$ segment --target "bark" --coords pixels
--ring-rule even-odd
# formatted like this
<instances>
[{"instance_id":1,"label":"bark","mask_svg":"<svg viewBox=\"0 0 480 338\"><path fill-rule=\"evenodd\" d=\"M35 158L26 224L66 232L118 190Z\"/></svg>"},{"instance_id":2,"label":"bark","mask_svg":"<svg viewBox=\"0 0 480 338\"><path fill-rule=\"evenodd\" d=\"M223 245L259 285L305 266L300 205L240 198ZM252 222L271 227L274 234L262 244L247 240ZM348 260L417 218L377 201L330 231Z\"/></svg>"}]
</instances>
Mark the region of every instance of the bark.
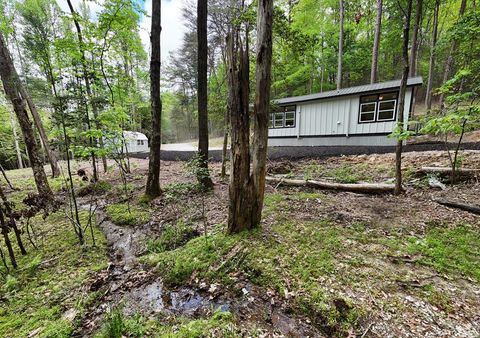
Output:
<instances>
[{"instance_id":1,"label":"bark","mask_svg":"<svg viewBox=\"0 0 480 338\"><path fill-rule=\"evenodd\" d=\"M415 21L414 27L412 35L412 45L410 61L410 77L413 77L417 75L417 58L419 45L419 41L418 37L421 26L421 22L423 13L423 0L417 0L417 5Z\"/></svg>"},{"instance_id":2,"label":"bark","mask_svg":"<svg viewBox=\"0 0 480 338\"><path fill-rule=\"evenodd\" d=\"M374 194L385 193L392 193L395 189L395 185L391 184L375 183L377 184L371 183L347 184L329 182L312 180L306 180L288 179L276 177L267 176L266 179L267 182L272 183L279 185L292 186L303 186L321 189L332 190L347 191L361 193L370 193Z\"/></svg>"},{"instance_id":3,"label":"bark","mask_svg":"<svg viewBox=\"0 0 480 338\"><path fill-rule=\"evenodd\" d=\"M397 116L397 127L403 130L404 128L404 120L405 100L409 70L409 64L408 51L410 27L410 23L412 8L412 0L408 0L404 18L403 37L402 53L403 71L399 94L399 98ZM401 194L403 190L402 183L402 174L401 169L402 153L403 141L398 139L396 147L396 166L395 164L396 173L395 194L397 195Z\"/></svg>"},{"instance_id":4,"label":"bark","mask_svg":"<svg viewBox=\"0 0 480 338\"><path fill-rule=\"evenodd\" d=\"M258 226L261 220L264 198L267 154L268 138L268 128L270 109L271 70L272 56L272 33L273 11L273 0L260 0L258 6L257 18L256 71L256 85L255 100L254 121L253 126L254 130L253 151L253 182L254 202L252 218L252 226Z\"/></svg>"},{"instance_id":5,"label":"bark","mask_svg":"<svg viewBox=\"0 0 480 338\"><path fill-rule=\"evenodd\" d=\"M0 230L4 238L5 245L7 248L12 266L16 269L18 267L17 264L11 242L8 234L9 230L5 220L3 211L1 207L0 208Z\"/></svg>"},{"instance_id":6,"label":"bark","mask_svg":"<svg viewBox=\"0 0 480 338\"><path fill-rule=\"evenodd\" d=\"M454 54L458 47L458 41L454 38L453 37L451 44L451 48L447 59L445 65L443 79L443 83L446 83L449 79L450 78L454 62ZM462 0L460 7L459 14L459 20L462 18L465 12L467 0ZM444 94L440 94L440 105L443 109L444 103L444 98L445 98Z\"/></svg>"},{"instance_id":7,"label":"bark","mask_svg":"<svg viewBox=\"0 0 480 338\"><path fill-rule=\"evenodd\" d=\"M57 159L50 146L46 132L39 114L37 109L33 101L27 91L22 87L21 95L26 101L32 116L36 128L39 134L41 142L42 142L44 150L52 171L52 177L60 177L60 170Z\"/></svg>"},{"instance_id":8,"label":"bark","mask_svg":"<svg viewBox=\"0 0 480 338\"><path fill-rule=\"evenodd\" d=\"M13 134L14 142L17 158L18 166L20 169L24 169L24 165L21 152L17 133L16 129L16 125L14 116L11 110L10 111L10 120Z\"/></svg>"},{"instance_id":9,"label":"bark","mask_svg":"<svg viewBox=\"0 0 480 338\"><path fill-rule=\"evenodd\" d=\"M381 25L383 9L383 0L377 0L377 13L375 27L374 45L373 46L372 56L371 75L370 82L373 83L377 82L378 78L378 56L380 43L381 29Z\"/></svg>"},{"instance_id":10,"label":"bark","mask_svg":"<svg viewBox=\"0 0 480 338\"><path fill-rule=\"evenodd\" d=\"M432 33L430 54L429 65L428 77L426 93L426 102L427 110L430 111L432 106L432 99L433 81L433 77L435 65L436 49L438 30L438 17L440 4L440 0L436 0L435 4L433 22L433 26Z\"/></svg>"},{"instance_id":11,"label":"bark","mask_svg":"<svg viewBox=\"0 0 480 338\"><path fill-rule=\"evenodd\" d=\"M77 36L79 44L80 57L82 66L83 74L83 78L85 83L85 87L88 99L92 106L92 110L94 117L96 126L100 131L100 127L98 119L98 110L96 104L92 100L92 92L90 84L90 80L87 67L87 61L85 55L85 47L81 27L77 18L77 14L72 5L71 0L67 0L68 5L76 28ZM98 181L98 175L96 165L96 157L94 151L91 154L92 159L93 179L95 182ZM91 129L89 113L88 112L88 102L86 105L86 114L87 126L89 130ZM101 148L103 148L103 139L104 138L100 137L99 142ZM94 147L95 145L92 139L90 141L90 146ZM106 166L104 169L106 170Z\"/></svg>"},{"instance_id":12,"label":"bark","mask_svg":"<svg viewBox=\"0 0 480 338\"><path fill-rule=\"evenodd\" d=\"M152 1L152 7L151 40L150 83L151 81L151 103L152 125L152 131L150 143L149 169L146 187L146 195L152 198L158 197L161 193L160 184L160 168L161 134L161 118L162 104L160 94L160 81L161 59L161 47L160 43L161 29L161 1Z\"/></svg>"},{"instance_id":13,"label":"bark","mask_svg":"<svg viewBox=\"0 0 480 338\"><path fill-rule=\"evenodd\" d=\"M17 117L24 137L25 143L32 168L38 193L46 198L51 199L53 194L49 186L47 178L39 154L38 148L33 129L28 117L25 100L21 96L21 89L22 85L20 81L9 52L7 48L2 34L0 32L0 75L2 79L3 85L6 95L12 103L15 113Z\"/></svg>"},{"instance_id":14,"label":"bark","mask_svg":"<svg viewBox=\"0 0 480 338\"><path fill-rule=\"evenodd\" d=\"M207 19L207 0L197 0L197 31L198 51L197 55L198 67L198 88L197 92L198 110L198 130L199 135L198 152L200 163L199 163L201 170L200 170L197 178L200 184L206 189L210 189L214 186L208 171L208 149L209 145L208 116L208 100L207 83L208 61Z\"/></svg>"},{"instance_id":15,"label":"bark","mask_svg":"<svg viewBox=\"0 0 480 338\"><path fill-rule=\"evenodd\" d=\"M340 30L339 35L338 53L337 72L337 78L336 80L337 90L341 88L342 84L342 63L343 55L344 33L344 0L339 0L339 7L340 5L339 12L340 16L339 29Z\"/></svg>"},{"instance_id":16,"label":"bark","mask_svg":"<svg viewBox=\"0 0 480 338\"><path fill-rule=\"evenodd\" d=\"M480 207L476 205L473 205L455 201L444 199L435 199L434 201L442 205L452 208L454 208L466 211L473 213L477 215L480 215Z\"/></svg>"},{"instance_id":17,"label":"bark","mask_svg":"<svg viewBox=\"0 0 480 338\"><path fill-rule=\"evenodd\" d=\"M222 179L226 177L226 169L228 153L228 146L229 126L229 118L228 109L225 113L224 124L225 124L224 131L224 137L222 151L222 160L221 173L221 177Z\"/></svg>"},{"instance_id":18,"label":"bark","mask_svg":"<svg viewBox=\"0 0 480 338\"><path fill-rule=\"evenodd\" d=\"M246 47L244 47L240 38L238 30L227 38L227 53L229 73L228 79L229 87L229 106L231 126L231 171L229 189L229 212L227 233L237 233L252 227L251 219L252 211L252 186L250 182L249 124L249 73L248 38L246 42Z\"/></svg>"}]
</instances>

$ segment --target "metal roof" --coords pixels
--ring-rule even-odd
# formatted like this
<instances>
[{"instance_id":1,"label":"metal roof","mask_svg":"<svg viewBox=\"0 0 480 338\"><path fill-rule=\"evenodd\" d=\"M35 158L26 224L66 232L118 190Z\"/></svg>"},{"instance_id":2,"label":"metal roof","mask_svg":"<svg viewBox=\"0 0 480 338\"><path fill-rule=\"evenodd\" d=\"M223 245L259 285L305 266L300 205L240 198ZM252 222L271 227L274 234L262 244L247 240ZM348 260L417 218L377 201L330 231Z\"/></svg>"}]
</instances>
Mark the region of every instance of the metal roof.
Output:
<instances>
[{"instance_id":1,"label":"metal roof","mask_svg":"<svg viewBox=\"0 0 480 338\"><path fill-rule=\"evenodd\" d=\"M379 91L392 89L399 88L402 80L395 80L391 81L371 84L329 91L313 94L301 96L291 97L274 100L273 101L275 104L282 105L301 102L317 100L349 95L353 95L371 92L375 92ZM414 77L408 79L407 86L418 86L423 84L423 80L422 77Z\"/></svg>"}]
</instances>

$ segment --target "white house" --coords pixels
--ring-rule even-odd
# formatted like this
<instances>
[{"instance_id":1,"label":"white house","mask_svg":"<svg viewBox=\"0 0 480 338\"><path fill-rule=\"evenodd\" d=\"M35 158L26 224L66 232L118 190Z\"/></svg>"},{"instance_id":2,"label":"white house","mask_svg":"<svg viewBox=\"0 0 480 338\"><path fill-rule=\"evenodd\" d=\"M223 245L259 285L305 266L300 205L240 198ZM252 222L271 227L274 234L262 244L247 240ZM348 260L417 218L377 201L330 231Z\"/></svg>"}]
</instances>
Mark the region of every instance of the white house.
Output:
<instances>
[{"instance_id":1,"label":"white house","mask_svg":"<svg viewBox=\"0 0 480 338\"><path fill-rule=\"evenodd\" d=\"M128 153L140 153L149 152L148 139L145 134L139 132L125 131L123 133L124 137L127 147Z\"/></svg>"},{"instance_id":2,"label":"white house","mask_svg":"<svg viewBox=\"0 0 480 338\"><path fill-rule=\"evenodd\" d=\"M396 140L387 137L393 131L397 118L397 110L400 80L341 89L308 95L275 100L274 104L279 108L270 114L269 137L268 146L388 146L396 144ZM407 122L414 103L414 92L416 87L422 85L422 77L408 78L407 86L405 108L403 113L405 122Z\"/></svg>"}]
</instances>

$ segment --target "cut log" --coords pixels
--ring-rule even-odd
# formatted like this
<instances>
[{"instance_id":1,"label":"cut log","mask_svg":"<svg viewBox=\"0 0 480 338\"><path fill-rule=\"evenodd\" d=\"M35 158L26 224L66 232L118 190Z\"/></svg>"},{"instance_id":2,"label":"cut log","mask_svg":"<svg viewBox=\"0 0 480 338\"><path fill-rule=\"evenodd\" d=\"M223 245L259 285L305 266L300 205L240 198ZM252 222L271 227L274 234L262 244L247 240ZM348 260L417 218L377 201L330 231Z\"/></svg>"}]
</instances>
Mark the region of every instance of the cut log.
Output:
<instances>
[{"instance_id":1,"label":"cut log","mask_svg":"<svg viewBox=\"0 0 480 338\"><path fill-rule=\"evenodd\" d=\"M420 170L421 173L430 173L445 174L449 174L453 171L451 167L422 167ZM457 173L461 175L463 174L470 175L480 174L480 169L466 168L460 168L456 170Z\"/></svg>"},{"instance_id":2,"label":"cut log","mask_svg":"<svg viewBox=\"0 0 480 338\"><path fill-rule=\"evenodd\" d=\"M450 208L454 208L466 211L473 213L477 215L480 215L480 206L468 204L460 202L450 200L442 199L434 199L435 202L442 205Z\"/></svg>"},{"instance_id":3,"label":"cut log","mask_svg":"<svg viewBox=\"0 0 480 338\"><path fill-rule=\"evenodd\" d=\"M334 190L347 191L361 193L370 193L374 194L387 193L392 193L395 188L395 184L375 183L368 183L348 184L328 182L323 181L309 180L289 179L267 176L266 181L271 183L275 183L279 185L290 186L306 186L321 189Z\"/></svg>"}]
</instances>

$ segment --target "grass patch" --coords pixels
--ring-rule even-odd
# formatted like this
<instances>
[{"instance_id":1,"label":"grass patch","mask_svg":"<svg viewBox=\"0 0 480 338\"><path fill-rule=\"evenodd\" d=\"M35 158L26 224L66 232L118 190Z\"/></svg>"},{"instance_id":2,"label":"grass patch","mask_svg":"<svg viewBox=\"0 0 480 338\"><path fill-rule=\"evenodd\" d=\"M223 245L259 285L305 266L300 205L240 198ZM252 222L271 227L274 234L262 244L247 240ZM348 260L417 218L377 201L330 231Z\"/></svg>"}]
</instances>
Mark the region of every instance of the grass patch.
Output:
<instances>
[{"instance_id":1,"label":"grass patch","mask_svg":"<svg viewBox=\"0 0 480 338\"><path fill-rule=\"evenodd\" d=\"M410 237L406 249L410 254L421 254L421 263L432 267L438 271L454 274L461 274L480 281L480 234L478 230L471 226L463 225L453 228L437 227L429 230L424 238Z\"/></svg>"},{"instance_id":2,"label":"grass patch","mask_svg":"<svg viewBox=\"0 0 480 338\"><path fill-rule=\"evenodd\" d=\"M152 240L147 242L147 248L149 252L156 253L160 253L166 251L173 250L184 245L186 243L191 239L198 236L199 232L191 227L191 226L180 220L176 225L167 224L164 228L160 236L157 240Z\"/></svg>"},{"instance_id":3,"label":"grass patch","mask_svg":"<svg viewBox=\"0 0 480 338\"><path fill-rule=\"evenodd\" d=\"M73 309L78 312L78 318L95 295L95 294L84 295L79 289L93 272L106 268L108 262L105 239L99 230L94 230L97 246L93 247L89 246L80 247L72 228L62 213L58 212L49 216L44 220L40 215L30 220L38 236L37 240L38 250L27 244L28 255L22 257L16 247L19 270L7 273L4 268L0 266L0 275L6 276L0 287L0 297L2 304L0 311L0 337L26 337L35 330L39 330L38 337L70 337L77 323L61 318L66 311ZM87 212L82 212L81 218L85 223L87 218ZM91 238L86 239L91 243Z\"/></svg>"},{"instance_id":4,"label":"grass patch","mask_svg":"<svg viewBox=\"0 0 480 338\"><path fill-rule=\"evenodd\" d=\"M82 187L78 190L78 196L82 196L81 197L89 195L100 195L104 194L112 189L112 185L108 182L102 181L98 181L100 182L94 182Z\"/></svg>"},{"instance_id":5,"label":"grass patch","mask_svg":"<svg viewBox=\"0 0 480 338\"><path fill-rule=\"evenodd\" d=\"M125 226L136 226L144 224L148 222L150 218L150 212L146 211L140 207L135 205L130 205L130 210L129 212L127 204L123 203L114 204L107 206L106 211L107 214L114 224Z\"/></svg>"}]
</instances>

